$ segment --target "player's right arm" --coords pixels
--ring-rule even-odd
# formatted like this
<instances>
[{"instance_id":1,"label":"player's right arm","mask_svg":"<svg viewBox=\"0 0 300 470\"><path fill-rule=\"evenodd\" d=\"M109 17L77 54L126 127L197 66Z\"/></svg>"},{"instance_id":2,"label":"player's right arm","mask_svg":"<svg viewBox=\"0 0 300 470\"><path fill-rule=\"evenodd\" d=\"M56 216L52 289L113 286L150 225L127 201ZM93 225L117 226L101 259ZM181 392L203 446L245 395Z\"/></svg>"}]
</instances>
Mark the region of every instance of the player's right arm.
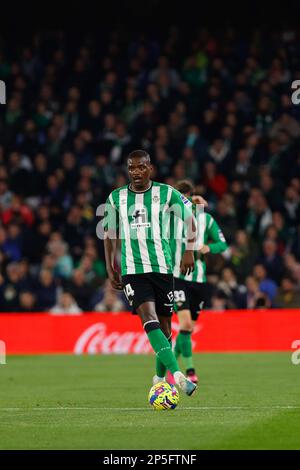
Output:
<instances>
[{"instance_id":1,"label":"player's right arm","mask_svg":"<svg viewBox=\"0 0 300 470\"><path fill-rule=\"evenodd\" d=\"M111 193L106 202L105 209L105 214L103 222L104 234L104 246L106 266L108 277L112 285L115 289L122 290L122 283L120 275L115 269L114 264L116 253L117 248L118 232L119 225L118 218L118 212L113 200L112 194Z\"/></svg>"}]
</instances>

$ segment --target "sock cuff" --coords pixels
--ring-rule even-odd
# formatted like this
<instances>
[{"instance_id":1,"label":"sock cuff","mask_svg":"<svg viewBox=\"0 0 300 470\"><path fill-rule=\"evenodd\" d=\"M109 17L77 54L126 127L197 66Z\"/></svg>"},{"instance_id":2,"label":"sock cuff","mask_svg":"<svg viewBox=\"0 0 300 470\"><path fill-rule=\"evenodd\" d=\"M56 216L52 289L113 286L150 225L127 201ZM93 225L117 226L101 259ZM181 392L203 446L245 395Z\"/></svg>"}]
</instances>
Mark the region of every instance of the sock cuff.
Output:
<instances>
[{"instance_id":1,"label":"sock cuff","mask_svg":"<svg viewBox=\"0 0 300 470\"><path fill-rule=\"evenodd\" d=\"M160 325L159 321L155 320L151 320L144 323L143 327L146 333L148 333L154 330L159 329L160 329Z\"/></svg>"},{"instance_id":2,"label":"sock cuff","mask_svg":"<svg viewBox=\"0 0 300 470\"><path fill-rule=\"evenodd\" d=\"M191 331L185 330L180 330L179 333L185 335L191 335Z\"/></svg>"}]
</instances>

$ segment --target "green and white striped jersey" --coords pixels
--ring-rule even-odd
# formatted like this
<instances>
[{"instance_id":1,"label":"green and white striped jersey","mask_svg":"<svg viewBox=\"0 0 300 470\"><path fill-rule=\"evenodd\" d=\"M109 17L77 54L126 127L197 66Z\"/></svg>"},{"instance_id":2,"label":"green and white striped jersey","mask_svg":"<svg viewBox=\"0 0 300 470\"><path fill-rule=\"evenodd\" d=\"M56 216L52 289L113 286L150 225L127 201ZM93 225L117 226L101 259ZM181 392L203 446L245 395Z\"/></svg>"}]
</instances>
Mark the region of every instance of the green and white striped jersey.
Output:
<instances>
[{"instance_id":1,"label":"green and white striped jersey","mask_svg":"<svg viewBox=\"0 0 300 470\"><path fill-rule=\"evenodd\" d=\"M180 262L185 249L186 243L185 228L181 221L177 217L174 220L174 236L171 236L171 243L173 258L174 272L174 277L188 281L201 283L206 282L206 264L203 256L199 252L195 251L195 267L192 273L186 275L180 274ZM212 254L220 253L226 250L227 246L224 236L216 221L214 219L209 213L201 212L196 216L197 224L197 237L196 246L200 247L204 245L208 245ZM211 239L212 243L208 243Z\"/></svg>"},{"instance_id":2,"label":"green and white striped jersey","mask_svg":"<svg viewBox=\"0 0 300 470\"><path fill-rule=\"evenodd\" d=\"M127 185L113 191L109 196L106 202L106 208L103 226L105 230L111 233L115 230L121 240L121 271L122 275L154 272L172 274L173 266L170 242L170 220L180 217L181 220L186 220L193 216L192 203L179 192L169 185L152 182L151 187L143 192L134 192Z\"/></svg>"}]
</instances>

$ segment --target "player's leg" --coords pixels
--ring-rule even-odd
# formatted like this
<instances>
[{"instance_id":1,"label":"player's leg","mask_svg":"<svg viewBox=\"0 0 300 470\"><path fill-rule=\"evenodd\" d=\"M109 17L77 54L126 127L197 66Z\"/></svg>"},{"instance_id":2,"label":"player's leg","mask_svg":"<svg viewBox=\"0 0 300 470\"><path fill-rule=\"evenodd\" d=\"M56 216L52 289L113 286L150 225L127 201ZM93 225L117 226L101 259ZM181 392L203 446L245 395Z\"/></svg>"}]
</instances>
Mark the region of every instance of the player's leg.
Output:
<instances>
[{"instance_id":1,"label":"player's leg","mask_svg":"<svg viewBox=\"0 0 300 470\"><path fill-rule=\"evenodd\" d=\"M189 379L195 383L198 383L198 376L197 376L194 364L192 352L192 335L198 318L206 302L207 298L207 285L204 283L196 283L192 282L194 283L190 283L189 295L190 305L190 322L189 324L191 332L190 337L190 345L187 347L190 348L190 352L186 350L186 353L191 355L187 359L185 365L186 370L186 374Z\"/></svg>"},{"instance_id":2,"label":"player's leg","mask_svg":"<svg viewBox=\"0 0 300 470\"><path fill-rule=\"evenodd\" d=\"M182 360L188 377L194 369L193 357L192 350L192 338L191 340L193 326L191 314L191 310L185 309L183 310L179 310L177 314L179 322L179 327L180 329L176 341L176 345L182 356Z\"/></svg>"},{"instance_id":3,"label":"player's leg","mask_svg":"<svg viewBox=\"0 0 300 470\"><path fill-rule=\"evenodd\" d=\"M191 345L191 341L192 321L190 309L190 303L189 299L190 295L189 291L190 283L181 279L176 278L175 281L174 299L175 303L175 307L174 309L177 314L179 322L179 333L177 337L174 350L177 359L182 354L185 364L186 358L190 357Z\"/></svg>"},{"instance_id":4,"label":"player's leg","mask_svg":"<svg viewBox=\"0 0 300 470\"><path fill-rule=\"evenodd\" d=\"M143 303L136 309L137 313L142 321L143 327L149 339L150 343L158 358L160 360L164 367L172 371L173 373L179 370L178 364L176 359L173 353L168 340L166 336L162 330L160 322L155 310L155 305L154 301L148 301Z\"/></svg>"},{"instance_id":5,"label":"player's leg","mask_svg":"<svg viewBox=\"0 0 300 470\"><path fill-rule=\"evenodd\" d=\"M159 316L158 317L161 327L161 328L169 343L172 350L172 340L171 321L171 317ZM153 380L153 384L154 384L161 381L165 381L165 377L166 375L167 369L158 356L156 356L156 376L154 376Z\"/></svg>"},{"instance_id":6,"label":"player's leg","mask_svg":"<svg viewBox=\"0 0 300 470\"><path fill-rule=\"evenodd\" d=\"M157 354L158 358L163 364L165 367L164 373L167 369L173 374L175 382L178 385L190 396L195 390L193 387L192 382L186 379L184 375L179 369L177 361L172 350L171 339L171 319L173 311L173 302L174 298L173 291L173 275L156 274L156 272L151 278L152 285L155 292L156 300L155 304L158 315L158 318L166 339L169 345L168 350L173 356L173 363L170 368L168 364L163 358L161 354ZM174 370L176 366L177 370Z\"/></svg>"},{"instance_id":7,"label":"player's leg","mask_svg":"<svg viewBox=\"0 0 300 470\"><path fill-rule=\"evenodd\" d=\"M130 304L133 308L133 312L139 315L144 329L148 337L150 343L156 355L164 366L173 372L176 378L176 382L184 392L191 396L196 388L192 382L186 379L183 373L179 371L178 363L174 355L167 338L163 332L156 312L156 300L155 283L151 282L153 273L150 275L128 275L121 277L124 285L124 290ZM169 306L169 311L172 311Z\"/></svg>"}]
</instances>

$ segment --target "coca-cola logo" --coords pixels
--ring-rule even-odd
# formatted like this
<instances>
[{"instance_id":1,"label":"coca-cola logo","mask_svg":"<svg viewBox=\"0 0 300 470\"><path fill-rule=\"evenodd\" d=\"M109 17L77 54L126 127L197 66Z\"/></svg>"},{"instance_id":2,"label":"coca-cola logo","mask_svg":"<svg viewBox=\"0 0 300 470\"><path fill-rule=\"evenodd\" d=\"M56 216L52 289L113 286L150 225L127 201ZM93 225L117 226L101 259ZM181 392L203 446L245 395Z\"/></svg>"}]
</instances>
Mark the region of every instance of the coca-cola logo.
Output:
<instances>
[{"instance_id":1,"label":"coca-cola logo","mask_svg":"<svg viewBox=\"0 0 300 470\"><path fill-rule=\"evenodd\" d=\"M74 349L74 354L81 354L85 353L92 354L113 354L111 353L120 354L129 354L127 353L142 354L152 352L152 348L150 344L147 336L142 330L138 332L129 331L123 332L114 331L112 332L107 332L107 325L103 323L95 323L86 329L80 336L76 342ZM172 327L174 331L178 332L179 328L178 324L174 323ZM197 324L196 328L199 332L199 327Z\"/></svg>"},{"instance_id":2,"label":"coca-cola logo","mask_svg":"<svg viewBox=\"0 0 300 470\"><path fill-rule=\"evenodd\" d=\"M76 343L74 349L74 354L80 354L84 353L93 354L100 354L98 353L107 354L114 353L121 354L134 353L138 354L143 353L149 353L151 349L147 336L143 331L139 332L128 331L122 332L115 331L108 333L107 330L107 326L103 323L96 323L89 327L81 334Z\"/></svg>"}]
</instances>

